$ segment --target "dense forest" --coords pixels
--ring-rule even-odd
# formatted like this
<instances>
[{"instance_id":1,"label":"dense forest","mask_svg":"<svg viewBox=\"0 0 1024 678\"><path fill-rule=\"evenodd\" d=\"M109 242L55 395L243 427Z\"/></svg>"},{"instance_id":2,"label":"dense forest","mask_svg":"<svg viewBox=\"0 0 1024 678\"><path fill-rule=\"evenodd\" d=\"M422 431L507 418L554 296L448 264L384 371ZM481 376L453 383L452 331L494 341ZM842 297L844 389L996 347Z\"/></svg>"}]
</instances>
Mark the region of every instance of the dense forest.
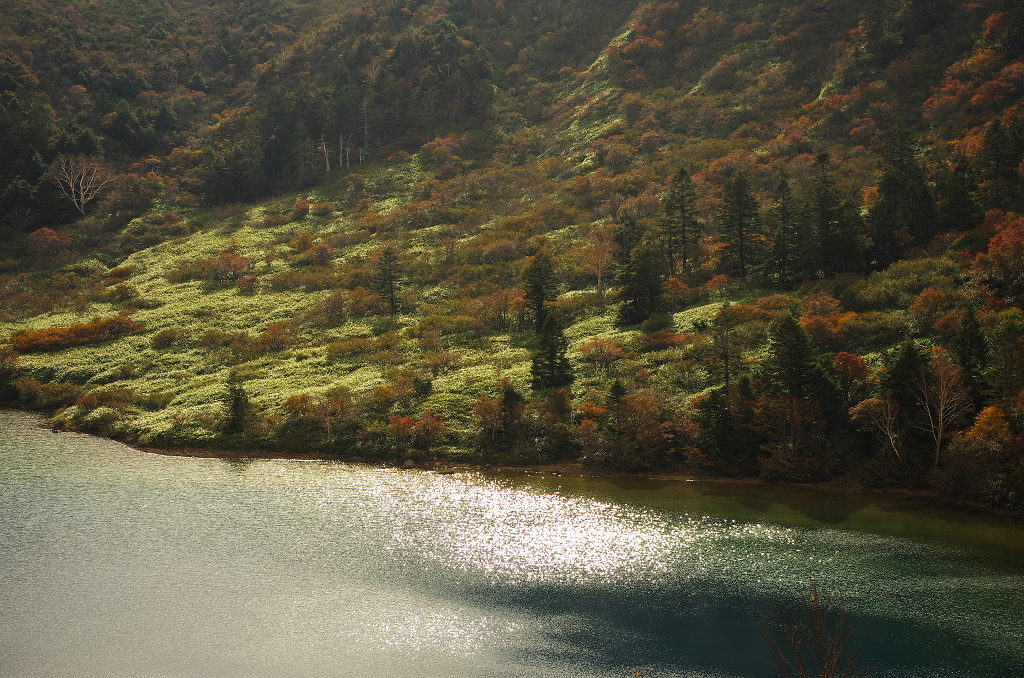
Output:
<instances>
[{"instance_id":1,"label":"dense forest","mask_svg":"<svg viewBox=\"0 0 1024 678\"><path fill-rule=\"evenodd\" d=\"M1024 5L1013 0L816 0L687 2L440 0L300 1L268 0L0 0L0 400L54 412L53 424L163 446L282 450L348 458L517 464L569 462L622 471L676 471L797 481L853 477L866 486L932 487L951 497L1003 508L1024 507Z\"/></svg>"}]
</instances>

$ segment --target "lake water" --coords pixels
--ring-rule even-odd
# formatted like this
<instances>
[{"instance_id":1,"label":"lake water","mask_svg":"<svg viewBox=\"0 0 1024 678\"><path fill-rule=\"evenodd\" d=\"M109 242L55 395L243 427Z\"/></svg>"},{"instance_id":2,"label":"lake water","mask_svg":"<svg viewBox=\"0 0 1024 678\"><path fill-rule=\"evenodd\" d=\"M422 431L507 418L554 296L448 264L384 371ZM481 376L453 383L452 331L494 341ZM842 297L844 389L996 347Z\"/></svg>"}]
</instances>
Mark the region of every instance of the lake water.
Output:
<instances>
[{"instance_id":1,"label":"lake water","mask_svg":"<svg viewBox=\"0 0 1024 678\"><path fill-rule=\"evenodd\" d=\"M243 462L150 455L101 438L44 430L37 415L0 410L0 676L634 676L770 676L769 655L756 623L780 592L798 587L813 573L823 586L841 588L854 617L861 661L872 676L1024 676L1024 527L1017 521L940 511L896 500L825 495L782 488L740 487L714 483L673 483L391 470L337 463L270 460Z\"/></svg>"}]
</instances>

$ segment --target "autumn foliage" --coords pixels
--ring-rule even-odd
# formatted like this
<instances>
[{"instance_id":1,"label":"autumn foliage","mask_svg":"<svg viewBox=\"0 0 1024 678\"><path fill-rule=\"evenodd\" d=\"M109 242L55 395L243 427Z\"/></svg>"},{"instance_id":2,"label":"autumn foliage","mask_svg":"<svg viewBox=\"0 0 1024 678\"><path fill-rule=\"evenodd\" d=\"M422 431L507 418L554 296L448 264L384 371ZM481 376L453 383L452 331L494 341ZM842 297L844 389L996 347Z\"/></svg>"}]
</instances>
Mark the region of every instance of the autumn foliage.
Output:
<instances>
[{"instance_id":1,"label":"autumn foliage","mask_svg":"<svg viewBox=\"0 0 1024 678\"><path fill-rule=\"evenodd\" d=\"M58 327L35 331L25 331L14 334L11 338L11 344L17 350L24 353L55 351L74 346L107 341L127 335L144 331L144 327L124 316L116 316L101 321L85 324L76 324L65 327Z\"/></svg>"}]
</instances>

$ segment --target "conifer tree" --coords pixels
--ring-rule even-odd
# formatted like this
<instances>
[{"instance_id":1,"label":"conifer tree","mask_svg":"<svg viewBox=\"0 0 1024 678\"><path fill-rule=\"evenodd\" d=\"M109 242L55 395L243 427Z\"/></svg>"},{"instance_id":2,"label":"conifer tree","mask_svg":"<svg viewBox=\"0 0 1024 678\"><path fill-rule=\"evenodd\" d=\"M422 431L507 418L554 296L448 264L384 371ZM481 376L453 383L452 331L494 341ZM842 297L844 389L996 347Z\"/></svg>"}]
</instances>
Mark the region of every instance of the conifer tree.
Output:
<instances>
[{"instance_id":1,"label":"conifer tree","mask_svg":"<svg viewBox=\"0 0 1024 678\"><path fill-rule=\"evenodd\" d=\"M232 373L224 403L225 407L226 421L224 431L230 435L242 434L247 427L249 416L249 397L242 384L238 382Z\"/></svg>"},{"instance_id":2,"label":"conifer tree","mask_svg":"<svg viewBox=\"0 0 1024 678\"><path fill-rule=\"evenodd\" d=\"M884 358L885 369L880 375L880 382L879 386L882 393L891 393L893 397L903 412L910 412L915 402L908 386L921 368L925 365L925 361L920 351L912 340L907 339L897 347L888 351Z\"/></svg>"},{"instance_id":3,"label":"conifer tree","mask_svg":"<svg viewBox=\"0 0 1024 678\"><path fill-rule=\"evenodd\" d=\"M662 228L670 275L676 275L677 256L683 272L687 271L690 252L690 245L696 238L698 230L697 213L695 204L696 196L689 173L681 166L673 178L663 202L663 213Z\"/></svg>"},{"instance_id":4,"label":"conifer tree","mask_svg":"<svg viewBox=\"0 0 1024 678\"><path fill-rule=\"evenodd\" d=\"M718 212L720 224L720 235L725 245L722 251L722 261L725 272L735 277L746 278L749 266L754 263L756 253L754 244L759 224L759 206L752 187L744 173L739 172L726 183L722 200Z\"/></svg>"},{"instance_id":5,"label":"conifer tree","mask_svg":"<svg viewBox=\"0 0 1024 678\"><path fill-rule=\"evenodd\" d=\"M938 207L938 218L940 227L943 232L959 232L972 230L983 222L984 215L975 198L978 188L971 165L963 155L959 155L940 173L936 188Z\"/></svg>"},{"instance_id":6,"label":"conifer tree","mask_svg":"<svg viewBox=\"0 0 1024 678\"><path fill-rule=\"evenodd\" d=\"M777 183L775 194L775 201L771 213L770 245L765 257L763 275L770 281L781 287L788 287L796 280L802 267L801 262L804 246L793 193L788 178L784 177Z\"/></svg>"},{"instance_id":7,"label":"conifer tree","mask_svg":"<svg viewBox=\"0 0 1024 678\"><path fill-rule=\"evenodd\" d=\"M844 271L854 270L860 267L860 247L858 241L858 232L860 228L860 217L850 200L844 200L835 187L830 170L830 157L828 153L821 153L815 159L817 174L809 197L804 207L804 215L816 246L815 267L820 276L827 278Z\"/></svg>"},{"instance_id":8,"label":"conifer tree","mask_svg":"<svg viewBox=\"0 0 1024 678\"><path fill-rule=\"evenodd\" d=\"M877 198L870 209L868 218L873 245L869 252L869 259L873 267L880 269L885 268L895 260L903 248L902 244L905 240L919 246L925 246L935 234L935 215L931 192L923 169L915 156L913 141L905 124L899 122L891 129L883 150L882 175L879 181Z\"/></svg>"},{"instance_id":9,"label":"conifer tree","mask_svg":"<svg viewBox=\"0 0 1024 678\"><path fill-rule=\"evenodd\" d=\"M987 128L984 137L984 149L982 155L983 166L984 170L983 175L985 179L992 180L1002 179L1007 180L1013 178L1020 161L1014 144L1008 131L1002 124L1001 118L996 117Z\"/></svg>"},{"instance_id":10,"label":"conifer tree","mask_svg":"<svg viewBox=\"0 0 1024 678\"><path fill-rule=\"evenodd\" d=\"M736 315L730 302L725 302L716 315L712 323L712 338L717 362L722 374L723 389L728 389L732 384L732 380L737 370L740 354L734 338L733 331L737 324Z\"/></svg>"},{"instance_id":11,"label":"conifer tree","mask_svg":"<svg viewBox=\"0 0 1024 678\"><path fill-rule=\"evenodd\" d=\"M540 334L548 314L545 302L555 300L555 285L554 270L549 257L545 251L540 251L531 260L524 273L525 298L533 310L535 322L535 332Z\"/></svg>"},{"instance_id":12,"label":"conifer tree","mask_svg":"<svg viewBox=\"0 0 1024 678\"><path fill-rule=\"evenodd\" d=\"M533 356L531 368L532 388L539 389L569 385L574 380L572 370L567 357L568 342L565 336L563 326L555 314L548 314L544 322L540 335L538 349Z\"/></svg>"},{"instance_id":13,"label":"conifer tree","mask_svg":"<svg viewBox=\"0 0 1024 678\"><path fill-rule=\"evenodd\" d=\"M765 367L768 379L781 393L795 397L805 397L809 395L815 375L815 365L816 353L810 343L810 339L806 332L796 319L790 313L781 313L771 328L768 355Z\"/></svg>"},{"instance_id":14,"label":"conifer tree","mask_svg":"<svg viewBox=\"0 0 1024 678\"><path fill-rule=\"evenodd\" d=\"M617 218L618 222L618 226L615 231L613 238L614 243L618 246L618 260L620 264L627 264L634 249L640 245L643 237L643 231L633 218L625 214L620 214Z\"/></svg>"},{"instance_id":15,"label":"conifer tree","mask_svg":"<svg viewBox=\"0 0 1024 678\"><path fill-rule=\"evenodd\" d=\"M963 315L960 327L953 340L951 351L954 359L959 366L969 377L972 383L978 384L988 362L989 352L988 342L973 308L969 308Z\"/></svg>"},{"instance_id":16,"label":"conifer tree","mask_svg":"<svg viewBox=\"0 0 1024 678\"><path fill-rule=\"evenodd\" d=\"M397 314L398 310L397 292L399 287L400 263L398 250L393 244L388 243L381 252L377 261L374 279L374 291L388 303L389 312L392 316Z\"/></svg>"},{"instance_id":17,"label":"conifer tree","mask_svg":"<svg viewBox=\"0 0 1024 678\"><path fill-rule=\"evenodd\" d=\"M633 249L627 262L618 268L616 279L620 287L619 295L623 302L618 317L620 324L631 325L639 323L649 318L661 308L664 276L664 258L649 245L645 243Z\"/></svg>"}]
</instances>

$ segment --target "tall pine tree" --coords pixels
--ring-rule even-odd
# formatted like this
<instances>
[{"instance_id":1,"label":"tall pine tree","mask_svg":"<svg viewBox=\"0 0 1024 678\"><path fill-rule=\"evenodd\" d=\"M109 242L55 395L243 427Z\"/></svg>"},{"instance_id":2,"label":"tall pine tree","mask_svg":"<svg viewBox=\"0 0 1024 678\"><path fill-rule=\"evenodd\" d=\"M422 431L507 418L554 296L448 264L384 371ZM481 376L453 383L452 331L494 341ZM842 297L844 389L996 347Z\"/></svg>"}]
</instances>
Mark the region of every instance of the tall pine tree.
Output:
<instances>
[{"instance_id":1,"label":"tall pine tree","mask_svg":"<svg viewBox=\"0 0 1024 678\"><path fill-rule=\"evenodd\" d=\"M805 397L809 395L815 375L815 367L816 353L806 332L796 319L790 313L781 313L771 327L766 372L770 383L781 393L795 397Z\"/></svg>"},{"instance_id":2,"label":"tall pine tree","mask_svg":"<svg viewBox=\"0 0 1024 678\"><path fill-rule=\"evenodd\" d=\"M770 282L781 287L789 287L802 274L805 242L796 208L796 204L791 185L787 177L782 177L776 186L773 206L770 213L769 245L762 267L763 276Z\"/></svg>"},{"instance_id":3,"label":"tall pine tree","mask_svg":"<svg viewBox=\"0 0 1024 678\"><path fill-rule=\"evenodd\" d=\"M548 314L540 333L537 351L533 355L531 368L532 384L533 389L539 389L570 385L574 380L571 367L567 357L568 343L561 323L555 314Z\"/></svg>"},{"instance_id":4,"label":"tall pine tree","mask_svg":"<svg viewBox=\"0 0 1024 678\"><path fill-rule=\"evenodd\" d=\"M386 301L391 315L396 315L398 311L398 304L397 293L399 284L400 268L399 254L397 248L389 242L381 251L376 266L373 283L374 291Z\"/></svg>"},{"instance_id":5,"label":"tall pine tree","mask_svg":"<svg viewBox=\"0 0 1024 678\"><path fill-rule=\"evenodd\" d=\"M739 172L725 184L723 197L718 210L720 236L724 245L721 256L723 271L735 277L746 278L749 267L756 261L756 245L760 221L759 206L752 187L744 173Z\"/></svg>"},{"instance_id":6,"label":"tall pine tree","mask_svg":"<svg viewBox=\"0 0 1024 678\"><path fill-rule=\"evenodd\" d=\"M535 332L540 334L548 315L546 303L555 299L555 283L554 270L549 256L542 250L532 258L524 273L525 298L529 303L534 315L535 323Z\"/></svg>"},{"instance_id":7,"label":"tall pine tree","mask_svg":"<svg viewBox=\"0 0 1024 678\"><path fill-rule=\"evenodd\" d=\"M882 175L879 181L877 198L869 210L868 219L873 244L868 253L869 263L872 268L882 269L891 264L908 245L926 246L935 234L936 219L933 200L923 168L916 158L914 144L906 125L900 122L891 129L882 152Z\"/></svg>"},{"instance_id":8,"label":"tall pine tree","mask_svg":"<svg viewBox=\"0 0 1024 678\"><path fill-rule=\"evenodd\" d=\"M951 353L959 367L964 370L974 384L980 383L981 377L987 365L989 356L989 348L987 339L976 316L974 309L970 307L962 316L961 325L953 340Z\"/></svg>"},{"instance_id":9,"label":"tall pine tree","mask_svg":"<svg viewBox=\"0 0 1024 678\"><path fill-rule=\"evenodd\" d=\"M684 168L680 167L673 178L663 201L663 210L662 229L670 275L675 275L677 262L681 264L681 271L685 274L688 269L691 248L691 244L695 242L698 231L697 211L695 206L696 194L689 174Z\"/></svg>"},{"instance_id":10,"label":"tall pine tree","mask_svg":"<svg viewBox=\"0 0 1024 678\"><path fill-rule=\"evenodd\" d=\"M943 232L960 232L972 230L983 222L984 215L975 198L978 188L971 165L963 155L959 155L940 172L936 186L939 226Z\"/></svg>"},{"instance_id":11,"label":"tall pine tree","mask_svg":"<svg viewBox=\"0 0 1024 678\"><path fill-rule=\"evenodd\" d=\"M623 302L619 311L619 323L625 325L632 325L642 322L661 309L665 266L663 257L648 243L642 243L633 249L626 263L618 267L616 280L620 287L619 295Z\"/></svg>"},{"instance_id":12,"label":"tall pine tree","mask_svg":"<svg viewBox=\"0 0 1024 678\"><path fill-rule=\"evenodd\" d=\"M861 261L859 239L860 217L851 201L845 200L835 187L830 168L830 154L822 153L816 157L815 164L817 172L809 197L804 206L804 217L817 247L814 266L818 275L827 278L832 277L838 273L858 269Z\"/></svg>"}]
</instances>

